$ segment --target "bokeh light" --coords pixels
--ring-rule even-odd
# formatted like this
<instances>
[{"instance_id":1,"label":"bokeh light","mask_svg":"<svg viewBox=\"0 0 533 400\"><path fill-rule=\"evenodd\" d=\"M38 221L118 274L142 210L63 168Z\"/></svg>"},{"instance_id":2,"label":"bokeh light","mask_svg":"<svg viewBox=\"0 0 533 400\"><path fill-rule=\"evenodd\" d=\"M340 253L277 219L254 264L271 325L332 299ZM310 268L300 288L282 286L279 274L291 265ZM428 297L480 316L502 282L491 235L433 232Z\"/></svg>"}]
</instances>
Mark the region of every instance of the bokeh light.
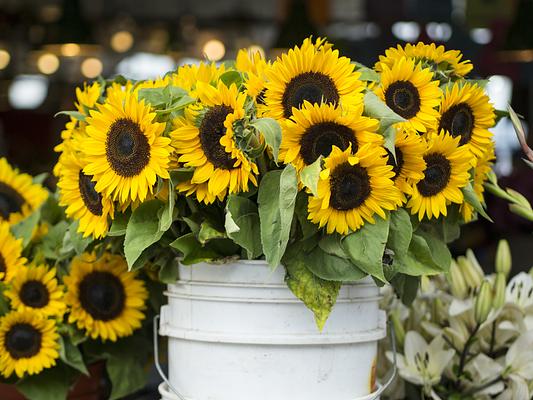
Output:
<instances>
[{"instance_id":1,"label":"bokeh light","mask_svg":"<svg viewBox=\"0 0 533 400\"><path fill-rule=\"evenodd\" d=\"M134 41L133 35L128 31L118 31L111 36L110 44L113 50L119 53L127 52L133 45Z\"/></svg>"},{"instance_id":2,"label":"bokeh light","mask_svg":"<svg viewBox=\"0 0 533 400\"><path fill-rule=\"evenodd\" d=\"M8 65L10 61L11 57L8 51L3 49L0 49L0 70L5 69Z\"/></svg>"},{"instance_id":3,"label":"bokeh light","mask_svg":"<svg viewBox=\"0 0 533 400\"><path fill-rule=\"evenodd\" d=\"M98 76L102 73L103 69L103 65L102 62L97 58L91 57L84 60L81 65L81 71L84 76L88 78L94 78Z\"/></svg>"},{"instance_id":4,"label":"bokeh light","mask_svg":"<svg viewBox=\"0 0 533 400\"><path fill-rule=\"evenodd\" d=\"M66 43L62 45L61 46L60 50L62 55L66 57L73 57L79 55L80 51L80 47L78 44L74 43Z\"/></svg>"},{"instance_id":5,"label":"bokeh light","mask_svg":"<svg viewBox=\"0 0 533 400\"><path fill-rule=\"evenodd\" d=\"M54 73L59 69L60 62L57 56L51 53L45 53L40 56L37 61L37 67L41 73L49 75Z\"/></svg>"},{"instance_id":6,"label":"bokeh light","mask_svg":"<svg viewBox=\"0 0 533 400\"><path fill-rule=\"evenodd\" d=\"M217 61L221 60L224 56L226 51L224 43L217 39L211 39L204 44L203 49L203 53L207 59L213 61Z\"/></svg>"}]
</instances>

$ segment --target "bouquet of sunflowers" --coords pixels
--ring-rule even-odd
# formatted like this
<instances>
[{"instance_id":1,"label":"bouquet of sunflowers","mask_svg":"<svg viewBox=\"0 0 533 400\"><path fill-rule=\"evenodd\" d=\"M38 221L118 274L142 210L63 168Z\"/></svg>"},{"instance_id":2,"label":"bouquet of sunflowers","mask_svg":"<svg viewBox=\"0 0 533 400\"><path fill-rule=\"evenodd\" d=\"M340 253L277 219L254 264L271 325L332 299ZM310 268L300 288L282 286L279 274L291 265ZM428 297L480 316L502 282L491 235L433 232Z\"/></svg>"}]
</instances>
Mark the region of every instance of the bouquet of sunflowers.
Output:
<instances>
[{"instance_id":1,"label":"bouquet of sunflowers","mask_svg":"<svg viewBox=\"0 0 533 400\"><path fill-rule=\"evenodd\" d=\"M58 205L56 197L41 185L45 174L33 178L12 168L5 159L0 159L0 388L2 398L39 400L77 398L89 395L108 398L120 398L143 387L146 380L144 366L148 364L151 346L149 322L152 311L159 308L161 292L156 283L129 271L124 257L119 253L86 239L77 233L77 226L67 222L62 208ZM152 295L148 303L150 287Z\"/></svg>"},{"instance_id":2,"label":"bouquet of sunflowers","mask_svg":"<svg viewBox=\"0 0 533 400\"><path fill-rule=\"evenodd\" d=\"M90 245L124 255L130 271L148 267L165 282L177 279L177 263L220 262L235 259L265 259L272 267L285 266L289 288L313 310L321 327L332 309L341 284L371 275L379 285L391 283L402 298L413 298L421 276L447 271L452 259L446 243L458 238L461 225L485 214L483 192L495 153L490 130L498 116L483 89L486 81L466 78L473 64L463 60L460 52L422 43L389 49L371 69L340 55L328 41L308 39L270 63L259 52L239 51L235 60L219 64L205 62L181 67L156 80L131 81L119 76L109 80L100 79L77 90L76 110L61 112L69 117L58 149L60 156L54 171L59 180L59 202L72 222L69 231L77 241L76 248Z\"/></svg>"}]
</instances>

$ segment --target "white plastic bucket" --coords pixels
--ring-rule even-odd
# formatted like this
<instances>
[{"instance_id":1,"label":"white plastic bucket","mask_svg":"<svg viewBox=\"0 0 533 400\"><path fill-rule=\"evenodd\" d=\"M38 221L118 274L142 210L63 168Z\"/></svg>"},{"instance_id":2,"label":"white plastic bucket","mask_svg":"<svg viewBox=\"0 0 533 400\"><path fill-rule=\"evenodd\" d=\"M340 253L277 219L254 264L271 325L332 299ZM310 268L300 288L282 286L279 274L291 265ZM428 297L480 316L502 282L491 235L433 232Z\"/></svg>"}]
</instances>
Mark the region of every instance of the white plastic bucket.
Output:
<instances>
[{"instance_id":1,"label":"white plastic bucket","mask_svg":"<svg viewBox=\"0 0 533 400\"><path fill-rule=\"evenodd\" d=\"M263 261L240 261L221 265L202 263L191 266L180 266L180 281L167 287L168 304L161 309L160 334L168 337L169 382L187 400L324 400L355 400L370 399L375 388L375 366L377 354L377 341L386 335L384 313L378 309L379 289L369 277L353 284L346 284L341 288L336 305L323 331L318 332L312 313L293 295L284 282L285 272L282 266L274 271ZM162 394L164 399L174 400L180 396Z\"/></svg>"}]
</instances>

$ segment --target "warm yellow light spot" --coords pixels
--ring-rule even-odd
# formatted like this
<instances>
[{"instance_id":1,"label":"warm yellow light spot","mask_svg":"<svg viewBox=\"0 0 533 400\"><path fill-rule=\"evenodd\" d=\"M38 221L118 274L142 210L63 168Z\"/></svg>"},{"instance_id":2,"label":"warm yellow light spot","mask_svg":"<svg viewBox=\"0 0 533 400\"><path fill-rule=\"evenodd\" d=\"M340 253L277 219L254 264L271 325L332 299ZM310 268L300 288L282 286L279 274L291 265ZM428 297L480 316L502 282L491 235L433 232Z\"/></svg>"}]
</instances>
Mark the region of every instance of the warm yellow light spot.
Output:
<instances>
[{"instance_id":1,"label":"warm yellow light spot","mask_svg":"<svg viewBox=\"0 0 533 400\"><path fill-rule=\"evenodd\" d=\"M10 56L9 52L3 49L0 49L0 70L5 69L8 65L10 61Z\"/></svg>"},{"instance_id":2,"label":"warm yellow light spot","mask_svg":"<svg viewBox=\"0 0 533 400\"><path fill-rule=\"evenodd\" d=\"M55 73L59 67L60 62L57 56L53 54L49 53L45 53L40 56L37 61L37 67L41 73L49 75Z\"/></svg>"},{"instance_id":3,"label":"warm yellow light spot","mask_svg":"<svg viewBox=\"0 0 533 400\"><path fill-rule=\"evenodd\" d=\"M81 65L81 71L84 76L88 78L94 78L101 74L103 69L103 65L101 61L99 59L92 57L91 57L84 60Z\"/></svg>"},{"instance_id":4,"label":"warm yellow light spot","mask_svg":"<svg viewBox=\"0 0 533 400\"><path fill-rule=\"evenodd\" d=\"M203 52L205 56L208 60L215 61L219 61L224 57L225 53L225 47L221 40L213 39L206 42L203 47Z\"/></svg>"},{"instance_id":5,"label":"warm yellow light spot","mask_svg":"<svg viewBox=\"0 0 533 400\"><path fill-rule=\"evenodd\" d=\"M132 47L134 40L133 36L130 32L126 31L119 31L114 33L110 40L110 44L113 50L117 52L122 53L128 51Z\"/></svg>"},{"instance_id":6,"label":"warm yellow light spot","mask_svg":"<svg viewBox=\"0 0 533 400\"><path fill-rule=\"evenodd\" d=\"M74 43L68 43L61 45L61 46L60 50L62 55L66 57L73 57L79 55L80 51L80 47L78 44Z\"/></svg>"},{"instance_id":7,"label":"warm yellow light spot","mask_svg":"<svg viewBox=\"0 0 533 400\"><path fill-rule=\"evenodd\" d=\"M252 55L256 53L259 53L264 60L265 56L265 51L262 46L256 45L250 45L248 49L249 53Z\"/></svg>"}]
</instances>

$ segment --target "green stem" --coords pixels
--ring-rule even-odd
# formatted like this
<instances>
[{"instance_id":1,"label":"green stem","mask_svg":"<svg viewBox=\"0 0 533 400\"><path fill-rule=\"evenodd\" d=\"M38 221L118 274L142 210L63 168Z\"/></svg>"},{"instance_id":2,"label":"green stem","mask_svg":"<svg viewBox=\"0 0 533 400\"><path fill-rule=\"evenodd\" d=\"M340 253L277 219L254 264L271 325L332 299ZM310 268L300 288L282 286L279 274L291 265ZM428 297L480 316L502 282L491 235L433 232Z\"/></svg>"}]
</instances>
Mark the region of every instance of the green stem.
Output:
<instances>
[{"instance_id":1,"label":"green stem","mask_svg":"<svg viewBox=\"0 0 533 400\"><path fill-rule=\"evenodd\" d=\"M474 338L480 327L480 324L477 324L467 340L460 356L460 362L459 362L457 386L458 387L460 386L461 380L464 370L465 367L467 363L467 358L469 351L470 347L473 343Z\"/></svg>"},{"instance_id":2,"label":"green stem","mask_svg":"<svg viewBox=\"0 0 533 400\"><path fill-rule=\"evenodd\" d=\"M468 391L467 391L463 394L467 397L485 389L493 385L494 384L499 382L503 380L503 376L498 376L492 380L481 385L473 388Z\"/></svg>"},{"instance_id":3,"label":"green stem","mask_svg":"<svg viewBox=\"0 0 533 400\"><path fill-rule=\"evenodd\" d=\"M494 349L496 336L496 319L492 324L492 328L490 344L489 351L489 356L492 358Z\"/></svg>"}]
</instances>

